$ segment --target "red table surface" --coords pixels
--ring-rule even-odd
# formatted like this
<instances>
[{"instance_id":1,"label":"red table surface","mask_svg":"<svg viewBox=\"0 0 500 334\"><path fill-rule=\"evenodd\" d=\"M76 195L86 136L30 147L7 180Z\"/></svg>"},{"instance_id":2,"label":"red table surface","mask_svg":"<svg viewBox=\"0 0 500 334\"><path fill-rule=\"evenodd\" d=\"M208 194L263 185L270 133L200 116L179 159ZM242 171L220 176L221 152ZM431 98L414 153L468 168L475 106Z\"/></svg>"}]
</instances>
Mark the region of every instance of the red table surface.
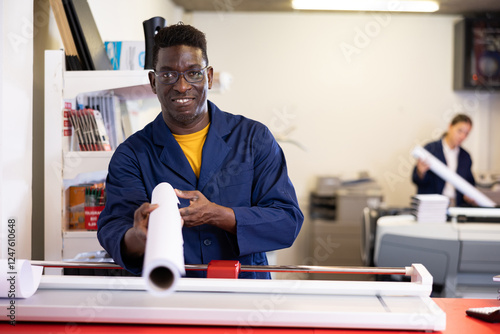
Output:
<instances>
[{"instance_id":1,"label":"red table surface","mask_svg":"<svg viewBox=\"0 0 500 334\"><path fill-rule=\"evenodd\" d=\"M204 333L213 334L217 333L224 334L310 334L318 334L339 333L354 334L367 333L380 334L419 333L415 331L348 329L326 329L304 328L236 327L208 326L137 325L70 323L47 323L39 322L35 323L21 322L14 325L4 322L0 322L0 333L4 334L17 333L31 334L35 333L60 334L89 334L102 333L111 334L115 333L126 334L146 333L151 334L166 333L199 334ZM467 308L500 306L500 301L492 299L466 299L435 298L433 299L447 315L446 331L433 333L474 334L500 334L500 323L489 323L467 316L465 312Z\"/></svg>"}]
</instances>

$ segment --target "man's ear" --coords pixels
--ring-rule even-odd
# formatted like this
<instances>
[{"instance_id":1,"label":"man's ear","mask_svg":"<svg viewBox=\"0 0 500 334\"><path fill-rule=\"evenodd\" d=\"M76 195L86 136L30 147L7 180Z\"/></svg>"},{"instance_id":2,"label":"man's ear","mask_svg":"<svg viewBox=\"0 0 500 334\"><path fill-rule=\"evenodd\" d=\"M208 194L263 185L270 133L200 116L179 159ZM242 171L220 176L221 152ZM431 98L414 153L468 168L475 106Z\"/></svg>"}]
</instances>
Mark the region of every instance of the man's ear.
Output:
<instances>
[{"instance_id":1,"label":"man's ear","mask_svg":"<svg viewBox=\"0 0 500 334\"><path fill-rule=\"evenodd\" d=\"M213 67L209 66L207 69L208 85L208 89L210 89L212 88L213 80Z\"/></svg>"},{"instance_id":2,"label":"man's ear","mask_svg":"<svg viewBox=\"0 0 500 334\"><path fill-rule=\"evenodd\" d=\"M148 76L150 83L151 88L154 94L156 94L156 77L153 71L150 71L148 74Z\"/></svg>"}]
</instances>

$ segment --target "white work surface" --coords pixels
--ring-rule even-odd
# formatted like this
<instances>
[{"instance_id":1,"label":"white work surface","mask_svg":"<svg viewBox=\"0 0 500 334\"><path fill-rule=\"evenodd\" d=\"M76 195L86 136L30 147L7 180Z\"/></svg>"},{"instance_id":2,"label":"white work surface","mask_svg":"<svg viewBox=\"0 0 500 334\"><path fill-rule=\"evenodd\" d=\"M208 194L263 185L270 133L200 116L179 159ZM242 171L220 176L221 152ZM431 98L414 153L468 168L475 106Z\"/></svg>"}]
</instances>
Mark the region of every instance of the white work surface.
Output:
<instances>
[{"instance_id":1,"label":"white work surface","mask_svg":"<svg viewBox=\"0 0 500 334\"><path fill-rule=\"evenodd\" d=\"M16 321L74 322L85 323L126 323L149 324L204 325L295 327L322 328L361 328L384 329L441 330L446 327L446 315L432 300L429 296L432 277L423 279L419 282L371 282L260 280L206 279L181 278L177 290L168 296L156 297L148 293L141 278L123 277L44 276L37 292L30 298L16 300ZM9 299L0 299L0 308L8 306Z\"/></svg>"}]
</instances>

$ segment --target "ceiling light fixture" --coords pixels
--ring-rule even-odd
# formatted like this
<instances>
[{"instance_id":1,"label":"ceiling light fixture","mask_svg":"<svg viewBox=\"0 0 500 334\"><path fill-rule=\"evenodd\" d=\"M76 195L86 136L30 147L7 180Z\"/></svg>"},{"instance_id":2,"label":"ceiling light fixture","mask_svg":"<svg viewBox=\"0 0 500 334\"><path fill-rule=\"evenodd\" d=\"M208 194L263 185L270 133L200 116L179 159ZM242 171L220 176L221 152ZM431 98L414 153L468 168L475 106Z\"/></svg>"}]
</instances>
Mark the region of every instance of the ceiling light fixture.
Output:
<instances>
[{"instance_id":1,"label":"ceiling light fixture","mask_svg":"<svg viewBox=\"0 0 500 334\"><path fill-rule=\"evenodd\" d=\"M431 1L417 0L413 1L407 0L292 0L292 8L300 10L326 10L349 11L370 11L393 12L436 12L439 8L439 4L435 1Z\"/></svg>"}]
</instances>

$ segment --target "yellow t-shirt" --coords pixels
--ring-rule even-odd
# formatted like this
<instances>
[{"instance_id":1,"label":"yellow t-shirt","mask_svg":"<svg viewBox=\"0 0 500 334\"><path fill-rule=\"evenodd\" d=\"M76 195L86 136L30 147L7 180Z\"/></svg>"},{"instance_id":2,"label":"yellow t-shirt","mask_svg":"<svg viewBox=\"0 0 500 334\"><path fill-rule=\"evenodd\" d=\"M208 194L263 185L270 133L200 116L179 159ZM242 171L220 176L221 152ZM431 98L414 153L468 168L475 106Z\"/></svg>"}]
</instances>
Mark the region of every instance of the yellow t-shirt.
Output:
<instances>
[{"instance_id":1,"label":"yellow t-shirt","mask_svg":"<svg viewBox=\"0 0 500 334\"><path fill-rule=\"evenodd\" d=\"M205 128L197 132L188 135L184 135L172 134L180 146L189 162L193 170L197 177L199 177L201 167L202 157L202 151L207 135L209 128L210 122Z\"/></svg>"}]
</instances>

